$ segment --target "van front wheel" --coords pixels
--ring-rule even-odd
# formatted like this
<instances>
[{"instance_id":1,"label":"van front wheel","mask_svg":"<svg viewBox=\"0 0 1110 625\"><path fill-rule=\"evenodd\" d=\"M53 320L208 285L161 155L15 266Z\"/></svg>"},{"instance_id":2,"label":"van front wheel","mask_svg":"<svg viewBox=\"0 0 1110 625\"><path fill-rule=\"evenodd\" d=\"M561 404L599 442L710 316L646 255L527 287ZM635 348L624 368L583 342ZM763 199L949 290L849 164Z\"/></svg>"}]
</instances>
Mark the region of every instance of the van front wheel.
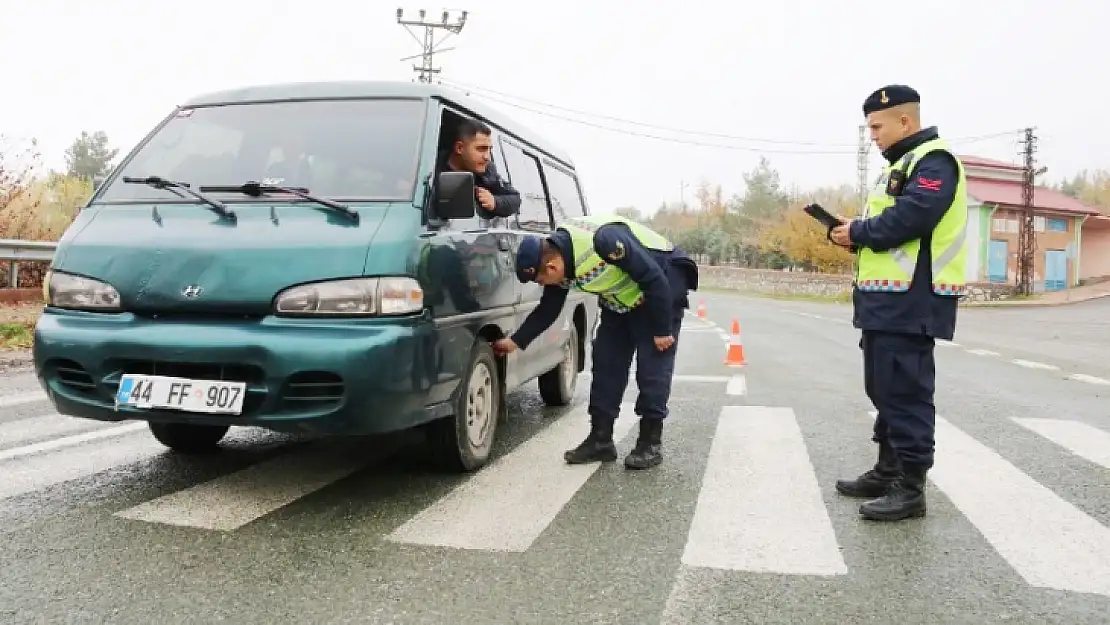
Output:
<instances>
[{"instance_id":1,"label":"van front wheel","mask_svg":"<svg viewBox=\"0 0 1110 625\"><path fill-rule=\"evenodd\" d=\"M479 339L472 350L468 374L460 386L455 404L454 416L433 422L428 432L428 439L436 458L454 472L466 472L473 471L485 465L489 458L504 398L494 353L488 342Z\"/></svg>"}]
</instances>

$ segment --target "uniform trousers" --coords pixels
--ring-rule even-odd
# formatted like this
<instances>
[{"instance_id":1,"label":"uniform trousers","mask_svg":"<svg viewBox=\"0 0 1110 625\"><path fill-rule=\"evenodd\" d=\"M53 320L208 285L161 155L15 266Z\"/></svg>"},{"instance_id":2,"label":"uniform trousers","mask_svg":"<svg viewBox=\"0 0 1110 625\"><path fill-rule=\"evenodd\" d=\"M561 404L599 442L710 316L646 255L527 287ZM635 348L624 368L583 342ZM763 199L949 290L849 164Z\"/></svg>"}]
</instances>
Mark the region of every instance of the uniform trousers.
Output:
<instances>
[{"instance_id":1,"label":"uniform trousers","mask_svg":"<svg viewBox=\"0 0 1110 625\"><path fill-rule=\"evenodd\" d=\"M872 331L863 331L860 344L863 354L866 392L878 413L875 421L873 441L891 446L903 465L911 465L926 471L932 467L934 458L935 407L934 402L935 382L934 339L928 336Z\"/></svg>"},{"instance_id":2,"label":"uniform trousers","mask_svg":"<svg viewBox=\"0 0 1110 625\"><path fill-rule=\"evenodd\" d=\"M659 351L655 346L648 305L643 304L625 313L617 313L601 305L600 322L592 347L592 376L589 409L592 418L611 421L617 418L628 381L632 358L636 356L636 380L639 393L635 405L635 413L645 418L666 419L676 357L679 346L679 334L684 310L688 305L686 276L683 269L676 265L667 265L667 278L672 291L671 318L671 335L676 341L665 351Z\"/></svg>"}]
</instances>

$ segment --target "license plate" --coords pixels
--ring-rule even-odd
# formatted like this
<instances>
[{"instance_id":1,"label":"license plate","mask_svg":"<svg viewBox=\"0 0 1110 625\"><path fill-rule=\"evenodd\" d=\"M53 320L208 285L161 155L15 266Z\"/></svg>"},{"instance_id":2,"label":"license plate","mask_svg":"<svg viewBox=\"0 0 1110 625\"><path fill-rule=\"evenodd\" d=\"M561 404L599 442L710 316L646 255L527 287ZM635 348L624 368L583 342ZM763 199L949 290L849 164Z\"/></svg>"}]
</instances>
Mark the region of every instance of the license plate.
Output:
<instances>
[{"instance_id":1,"label":"license plate","mask_svg":"<svg viewBox=\"0 0 1110 625\"><path fill-rule=\"evenodd\" d=\"M198 380L175 377L127 374L122 377L116 397L116 404L140 408L174 409L183 411L216 414L241 414L246 385L242 382Z\"/></svg>"}]
</instances>

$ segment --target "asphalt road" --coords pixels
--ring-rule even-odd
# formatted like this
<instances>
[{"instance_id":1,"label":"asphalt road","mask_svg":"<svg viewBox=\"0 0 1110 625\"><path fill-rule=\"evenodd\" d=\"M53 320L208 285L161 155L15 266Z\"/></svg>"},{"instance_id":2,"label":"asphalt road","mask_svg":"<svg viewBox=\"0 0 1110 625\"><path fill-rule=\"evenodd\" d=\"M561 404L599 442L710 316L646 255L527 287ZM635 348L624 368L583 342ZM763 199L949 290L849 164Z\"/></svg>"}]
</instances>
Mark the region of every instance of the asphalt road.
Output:
<instances>
[{"instance_id":1,"label":"asphalt road","mask_svg":"<svg viewBox=\"0 0 1110 625\"><path fill-rule=\"evenodd\" d=\"M29 375L0 378L0 623L310 623L483 624L945 623L1106 623L1110 618L1110 393L1110 299L1051 309L963 310L955 343L938 347L938 460L929 482L929 516L891 525L859 520L856 502L838 497L832 483L867 468L875 457L857 339L847 307L705 293L708 323L690 317L682 335L663 465L648 472L626 472L621 465L566 467L560 455L585 434L588 377L580 378L576 403L567 410L542 409L534 384L511 396L511 420L502 426L495 464L468 478L428 470L412 437L312 441L251 430L233 431L220 455L189 459L166 453L139 424L101 424L53 416ZM746 368L723 366L731 320L740 321ZM622 455L636 438L630 407L620 421ZM634 381L625 400L635 401Z\"/></svg>"}]
</instances>

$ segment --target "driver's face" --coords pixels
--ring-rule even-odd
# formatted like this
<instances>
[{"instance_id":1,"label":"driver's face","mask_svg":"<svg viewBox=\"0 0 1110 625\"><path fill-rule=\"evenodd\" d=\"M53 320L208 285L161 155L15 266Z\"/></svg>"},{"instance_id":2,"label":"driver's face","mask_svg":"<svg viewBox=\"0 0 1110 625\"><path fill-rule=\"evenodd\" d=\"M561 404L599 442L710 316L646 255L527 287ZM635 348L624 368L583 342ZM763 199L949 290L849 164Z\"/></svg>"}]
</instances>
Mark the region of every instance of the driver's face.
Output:
<instances>
[{"instance_id":1,"label":"driver's face","mask_svg":"<svg viewBox=\"0 0 1110 625\"><path fill-rule=\"evenodd\" d=\"M482 174L486 171L491 159L492 141L489 135L479 133L468 140L461 140L456 142L455 150L460 157L466 170L476 174Z\"/></svg>"}]
</instances>

